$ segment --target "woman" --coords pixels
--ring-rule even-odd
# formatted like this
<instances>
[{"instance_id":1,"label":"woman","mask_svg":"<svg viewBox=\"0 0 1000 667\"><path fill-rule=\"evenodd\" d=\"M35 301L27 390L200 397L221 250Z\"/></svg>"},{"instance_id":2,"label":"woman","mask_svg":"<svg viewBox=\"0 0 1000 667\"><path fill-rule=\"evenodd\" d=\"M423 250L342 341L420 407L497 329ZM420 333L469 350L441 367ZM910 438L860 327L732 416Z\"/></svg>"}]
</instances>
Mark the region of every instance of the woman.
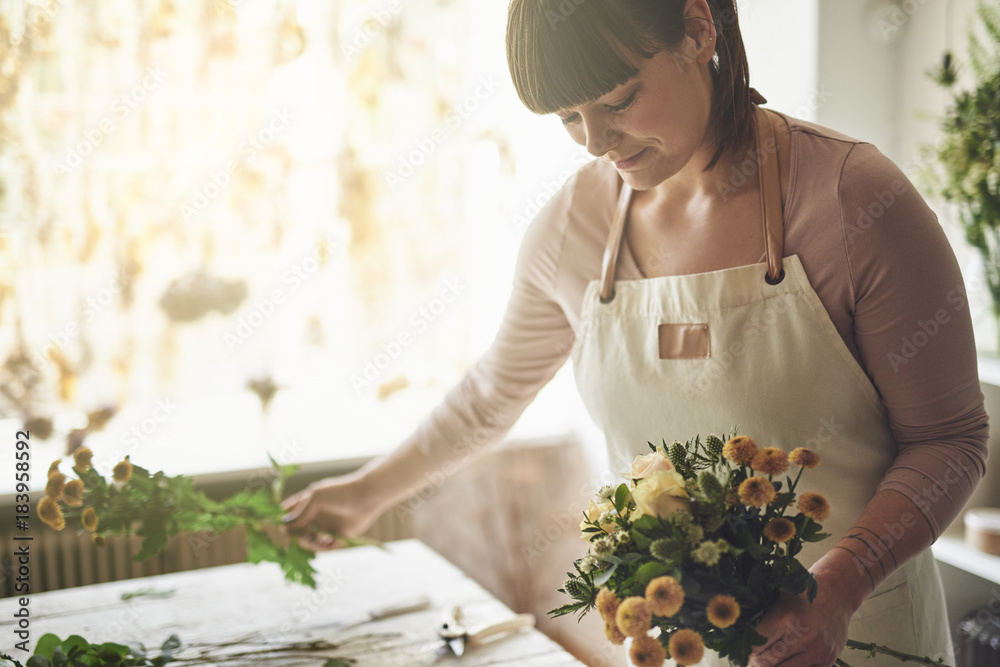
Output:
<instances>
[{"instance_id":1,"label":"woman","mask_svg":"<svg viewBox=\"0 0 1000 667\"><path fill-rule=\"evenodd\" d=\"M934 215L900 170L871 145L823 127L757 107L764 99L748 86L748 70L734 2L723 0L512 0L508 26L508 61L519 96L533 112L558 114L572 138L598 158L578 171L531 224L518 258L514 288L504 323L490 349L398 451L352 475L323 481L286 500L292 530L314 525L353 536L440 470L450 475L485 446L497 440L569 356L585 403L607 437L613 471L623 469L651 441L679 439L734 424L768 446L818 448L824 460L808 483L831 500L832 514L824 526L835 536L802 553L821 591L811 605L801 596L783 596L758 627L769 643L755 650L752 665L831 666L849 637L953 661L940 581L928 547L959 512L984 473L988 424L980 389L971 324L960 268ZM303 538L313 549L334 546L327 540Z\"/></svg>"}]
</instances>

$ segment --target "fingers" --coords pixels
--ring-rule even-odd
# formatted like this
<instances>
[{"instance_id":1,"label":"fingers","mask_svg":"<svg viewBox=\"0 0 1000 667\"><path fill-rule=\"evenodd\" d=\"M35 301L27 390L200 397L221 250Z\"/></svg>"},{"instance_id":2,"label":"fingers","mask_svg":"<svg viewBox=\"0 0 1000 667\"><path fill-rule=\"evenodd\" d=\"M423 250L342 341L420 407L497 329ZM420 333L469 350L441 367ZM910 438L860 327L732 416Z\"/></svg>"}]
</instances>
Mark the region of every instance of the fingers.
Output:
<instances>
[{"instance_id":1,"label":"fingers","mask_svg":"<svg viewBox=\"0 0 1000 667\"><path fill-rule=\"evenodd\" d=\"M298 543L304 548L313 551L327 551L344 547L345 543L341 540L325 533L318 534L313 531L308 531L298 536Z\"/></svg>"},{"instance_id":2,"label":"fingers","mask_svg":"<svg viewBox=\"0 0 1000 667\"><path fill-rule=\"evenodd\" d=\"M298 500L295 504L288 508L288 512L283 518L287 528L291 530L299 530L304 528L315 519L319 511L319 503L315 502L311 495Z\"/></svg>"}]
</instances>

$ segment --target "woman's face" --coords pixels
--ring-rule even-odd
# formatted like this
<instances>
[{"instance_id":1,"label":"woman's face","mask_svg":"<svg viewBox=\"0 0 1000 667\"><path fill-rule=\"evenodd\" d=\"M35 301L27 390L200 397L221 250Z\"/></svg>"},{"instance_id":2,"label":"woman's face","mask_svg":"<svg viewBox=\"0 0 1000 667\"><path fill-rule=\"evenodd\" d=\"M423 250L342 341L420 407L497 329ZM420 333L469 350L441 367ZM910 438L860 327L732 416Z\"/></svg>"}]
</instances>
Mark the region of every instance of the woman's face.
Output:
<instances>
[{"instance_id":1,"label":"woman's face","mask_svg":"<svg viewBox=\"0 0 1000 667\"><path fill-rule=\"evenodd\" d=\"M652 189L690 165L700 170L711 155L712 137L709 130L712 90L708 63L711 59L714 34L714 30L703 33L700 49L695 37L688 35L676 50L663 49L655 56L638 62L638 75L593 102L557 112L571 137L595 156L613 162L625 182L637 190ZM694 155L706 157L692 163Z\"/></svg>"}]
</instances>

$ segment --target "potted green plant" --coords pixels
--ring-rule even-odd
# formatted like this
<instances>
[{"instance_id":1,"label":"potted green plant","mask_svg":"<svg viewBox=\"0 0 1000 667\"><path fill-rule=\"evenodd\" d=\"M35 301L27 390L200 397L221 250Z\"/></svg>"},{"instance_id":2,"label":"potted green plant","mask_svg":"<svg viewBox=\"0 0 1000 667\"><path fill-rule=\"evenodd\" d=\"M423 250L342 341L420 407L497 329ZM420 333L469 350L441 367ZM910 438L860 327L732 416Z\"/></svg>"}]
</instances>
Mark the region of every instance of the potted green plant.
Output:
<instances>
[{"instance_id":1,"label":"potted green plant","mask_svg":"<svg viewBox=\"0 0 1000 667\"><path fill-rule=\"evenodd\" d=\"M969 57L974 77L974 89L955 91L942 121L940 139L930 150L933 163L928 182L934 193L955 205L967 241L981 253L985 272L985 281L992 298L992 309L1000 330L1000 0L978 0L976 11L987 39L982 41L973 30L969 32ZM957 80L957 69L952 54L947 52L941 66L928 74L942 87L952 90Z\"/></svg>"}]
</instances>

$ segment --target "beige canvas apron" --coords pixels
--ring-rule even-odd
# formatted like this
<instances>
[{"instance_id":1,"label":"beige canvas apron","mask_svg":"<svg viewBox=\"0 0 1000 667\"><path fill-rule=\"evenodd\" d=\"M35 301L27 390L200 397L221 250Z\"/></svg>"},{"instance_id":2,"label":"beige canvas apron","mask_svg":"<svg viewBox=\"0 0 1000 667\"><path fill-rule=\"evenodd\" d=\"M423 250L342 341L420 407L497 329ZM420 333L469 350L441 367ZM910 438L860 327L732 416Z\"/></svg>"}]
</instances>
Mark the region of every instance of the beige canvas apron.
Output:
<instances>
[{"instance_id":1,"label":"beige canvas apron","mask_svg":"<svg viewBox=\"0 0 1000 667\"><path fill-rule=\"evenodd\" d=\"M807 472L798 490L824 493L831 505L831 515L823 526L833 537L805 548L799 558L809 567L855 524L897 452L884 405L875 388L844 343L810 282L797 255L784 257L779 174L774 151L776 136L781 148L787 137L787 126L778 114L757 108L757 146L763 146L759 176L765 236L765 262L705 273L614 282L615 270L632 190L624 184L605 253L601 280L591 280L584 294L580 331L572 355L576 382L587 408L606 436L611 471L627 471L634 456L650 452L647 443L684 441L698 433L724 435L733 425L763 445L782 449L807 446L821 453L822 466ZM849 637L954 662L940 577L929 549L898 569L874 592L853 618ZM854 666L878 667L901 664L885 657L867 661L860 652L845 650L843 658ZM727 664L712 652L701 664ZM886 526L886 535L905 530L904 526ZM915 521L923 520L914 507Z\"/></svg>"}]
</instances>

